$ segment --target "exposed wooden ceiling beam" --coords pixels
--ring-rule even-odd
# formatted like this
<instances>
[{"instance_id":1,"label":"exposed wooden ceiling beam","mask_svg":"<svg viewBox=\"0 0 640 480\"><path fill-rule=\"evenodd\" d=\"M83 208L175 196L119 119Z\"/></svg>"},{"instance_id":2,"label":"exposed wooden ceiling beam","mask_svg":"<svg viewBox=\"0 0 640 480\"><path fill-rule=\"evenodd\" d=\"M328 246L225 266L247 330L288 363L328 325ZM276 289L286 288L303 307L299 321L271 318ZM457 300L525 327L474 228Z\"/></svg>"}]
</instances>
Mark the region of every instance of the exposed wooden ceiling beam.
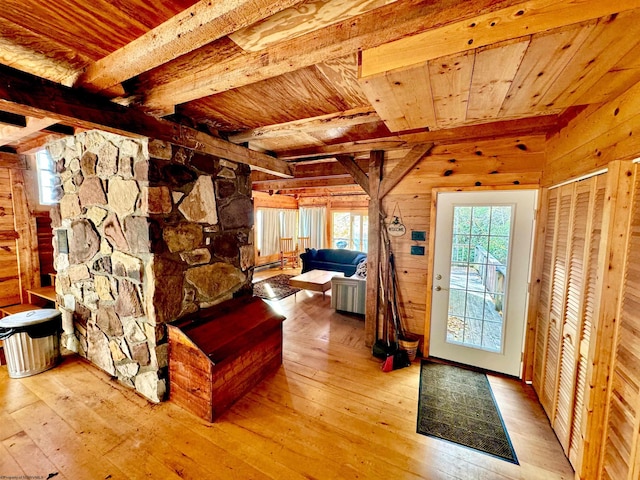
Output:
<instances>
[{"instance_id":1,"label":"exposed wooden ceiling beam","mask_svg":"<svg viewBox=\"0 0 640 480\"><path fill-rule=\"evenodd\" d=\"M38 118L26 117L26 127L11 126L13 125L0 126L0 145L6 145L20 140L52 125L58 122L51 118Z\"/></svg>"},{"instance_id":2,"label":"exposed wooden ceiling beam","mask_svg":"<svg viewBox=\"0 0 640 480\"><path fill-rule=\"evenodd\" d=\"M366 152L373 150L390 150L410 147L416 144L433 142L437 144L445 144L457 142L510 137L527 134L533 135L546 133L555 127L558 120L558 115L549 115L513 120L508 120L468 126L432 131L422 131L397 134L384 138L378 138L353 142L348 142L319 147L311 147L279 152L279 158L289 160L307 158L317 158L323 156L333 156L341 154L352 154Z\"/></svg>"},{"instance_id":3,"label":"exposed wooden ceiling beam","mask_svg":"<svg viewBox=\"0 0 640 480\"><path fill-rule=\"evenodd\" d=\"M0 124L14 126L23 128L27 126L26 116L13 113L0 111Z\"/></svg>"},{"instance_id":4,"label":"exposed wooden ceiling beam","mask_svg":"<svg viewBox=\"0 0 640 480\"><path fill-rule=\"evenodd\" d=\"M91 91L98 91L112 87L220 38L300 2L300 0L230 0L213 2L209 0L202 0L194 5L116 51L89 66L76 82L76 86L81 86Z\"/></svg>"},{"instance_id":5,"label":"exposed wooden ceiling beam","mask_svg":"<svg viewBox=\"0 0 640 480\"><path fill-rule=\"evenodd\" d=\"M381 7L363 14L270 46L260 51L237 55L215 62L189 61L188 56L178 61L169 62L155 70L140 76L140 94L144 95L144 104L153 111L171 112L176 105L281 75L288 72L347 55L365 48L370 48L420 32L471 18L479 11L489 12L518 3L517 0L477 0L473 2L452 2L448 0L406 0ZM193 51L194 60L198 59L198 51ZM389 28L379 28L382 24Z\"/></svg>"},{"instance_id":6,"label":"exposed wooden ceiling beam","mask_svg":"<svg viewBox=\"0 0 640 480\"><path fill-rule=\"evenodd\" d=\"M332 128L343 128L381 121L379 115L370 107L361 107L346 111L278 124L247 130L243 132L229 136L228 139L235 143L241 143L270 138L276 138L285 135L295 135L301 132L305 133Z\"/></svg>"},{"instance_id":7,"label":"exposed wooden ceiling beam","mask_svg":"<svg viewBox=\"0 0 640 480\"><path fill-rule=\"evenodd\" d=\"M378 194L378 199L383 199L409 172L423 157L431 152L434 146L434 143L430 143L425 145L415 145L407 154L381 182Z\"/></svg>"},{"instance_id":8,"label":"exposed wooden ceiling beam","mask_svg":"<svg viewBox=\"0 0 640 480\"><path fill-rule=\"evenodd\" d=\"M328 178L349 177L350 175L346 169L339 163L332 159L327 161L301 164L293 164L292 167L294 178L299 179L319 179ZM269 181L277 179L272 175L266 174L262 172L251 171L251 179L253 183ZM357 162L361 168L368 168L368 161L362 160Z\"/></svg>"},{"instance_id":9,"label":"exposed wooden ceiling beam","mask_svg":"<svg viewBox=\"0 0 640 480\"><path fill-rule=\"evenodd\" d=\"M356 184L355 180L350 176L343 176L345 177L335 178L337 177L322 179L283 179L261 182L253 184L253 189L260 191L274 191L298 189L303 188L330 187Z\"/></svg>"},{"instance_id":10,"label":"exposed wooden ceiling beam","mask_svg":"<svg viewBox=\"0 0 640 480\"><path fill-rule=\"evenodd\" d=\"M453 22L436 29L432 29L363 51L361 76L366 77L422 63L434 59L475 49L503 41L546 31L563 26L608 16L624 11L638 8L638 0L622 0L615 2L603 2L599 0L591 0L576 2L568 2L564 0L529 0L492 12L485 12L470 19Z\"/></svg>"},{"instance_id":11,"label":"exposed wooden ceiling beam","mask_svg":"<svg viewBox=\"0 0 640 480\"><path fill-rule=\"evenodd\" d=\"M96 95L63 86L4 66L0 66L0 110L7 106L10 112L17 108L22 109L25 115L45 116L69 125L92 129L99 129L117 134L136 135L162 140L203 153L250 165L252 168L286 178L292 177L290 166L283 161L179 124L155 118L135 109L118 105Z\"/></svg>"},{"instance_id":12,"label":"exposed wooden ceiling beam","mask_svg":"<svg viewBox=\"0 0 640 480\"><path fill-rule=\"evenodd\" d=\"M356 163L354 159L348 156L340 155L336 156L336 158L339 163L346 169L356 182L359 186L360 185L369 196L371 193L369 189L369 179L367 175L363 169Z\"/></svg>"}]
</instances>

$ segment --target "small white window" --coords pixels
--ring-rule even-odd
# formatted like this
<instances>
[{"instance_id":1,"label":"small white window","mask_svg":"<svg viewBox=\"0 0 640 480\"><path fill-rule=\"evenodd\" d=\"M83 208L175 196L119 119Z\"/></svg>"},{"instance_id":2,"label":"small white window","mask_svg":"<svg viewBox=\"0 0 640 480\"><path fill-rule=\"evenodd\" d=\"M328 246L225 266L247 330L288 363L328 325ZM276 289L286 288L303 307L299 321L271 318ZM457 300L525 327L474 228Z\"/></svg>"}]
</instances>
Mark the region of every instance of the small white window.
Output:
<instances>
[{"instance_id":1,"label":"small white window","mask_svg":"<svg viewBox=\"0 0 640 480\"><path fill-rule=\"evenodd\" d=\"M39 191L39 200L41 205L50 205L58 203L55 194L55 181L56 177L55 170L55 165L47 150L41 150L36 153Z\"/></svg>"}]
</instances>

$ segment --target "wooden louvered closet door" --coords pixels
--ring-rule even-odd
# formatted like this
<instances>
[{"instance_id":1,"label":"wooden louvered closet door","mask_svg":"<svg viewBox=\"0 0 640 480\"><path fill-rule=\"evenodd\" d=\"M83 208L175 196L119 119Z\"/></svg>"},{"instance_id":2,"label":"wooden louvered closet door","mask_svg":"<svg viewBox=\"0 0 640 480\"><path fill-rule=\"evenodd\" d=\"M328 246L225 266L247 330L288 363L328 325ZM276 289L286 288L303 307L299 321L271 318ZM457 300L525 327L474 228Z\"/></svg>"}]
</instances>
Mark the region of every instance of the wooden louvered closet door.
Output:
<instances>
[{"instance_id":1,"label":"wooden louvered closet door","mask_svg":"<svg viewBox=\"0 0 640 480\"><path fill-rule=\"evenodd\" d=\"M545 228L543 265L541 275L540 299L538 304L536 349L534 359L533 383L540 400L565 451L575 468L580 461L582 441L581 437L590 334L594 311L596 274L606 175L599 176L550 190L546 197L547 218Z\"/></svg>"}]
</instances>

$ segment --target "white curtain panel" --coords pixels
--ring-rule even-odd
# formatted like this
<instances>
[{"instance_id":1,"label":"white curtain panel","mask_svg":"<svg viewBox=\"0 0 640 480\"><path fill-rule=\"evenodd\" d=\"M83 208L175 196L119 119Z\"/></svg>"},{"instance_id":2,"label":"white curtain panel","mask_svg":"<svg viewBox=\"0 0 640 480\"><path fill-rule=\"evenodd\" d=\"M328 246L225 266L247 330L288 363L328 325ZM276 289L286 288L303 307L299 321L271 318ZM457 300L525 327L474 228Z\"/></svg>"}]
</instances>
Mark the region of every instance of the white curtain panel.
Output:
<instances>
[{"instance_id":1,"label":"white curtain panel","mask_svg":"<svg viewBox=\"0 0 640 480\"><path fill-rule=\"evenodd\" d=\"M257 208L257 226L258 246L261 256L273 255L279 253L280 225L280 209L268 208Z\"/></svg>"},{"instance_id":2,"label":"white curtain panel","mask_svg":"<svg viewBox=\"0 0 640 480\"><path fill-rule=\"evenodd\" d=\"M300 236L305 237L310 237L310 247L318 249L325 247L326 227L327 222L326 207L301 207L299 211L300 213L300 226L299 228Z\"/></svg>"},{"instance_id":3,"label":"white curtain panel","mask_svg":"<svg viewBox=\"0 0 640 480\"><path fill-rule=\"evenodd\" d=\"M282 238L293 238L294 245L297 241L298 210L290 209L284 209L280 211L280 227L279 231Z\"/></svg>"}]
</instances>

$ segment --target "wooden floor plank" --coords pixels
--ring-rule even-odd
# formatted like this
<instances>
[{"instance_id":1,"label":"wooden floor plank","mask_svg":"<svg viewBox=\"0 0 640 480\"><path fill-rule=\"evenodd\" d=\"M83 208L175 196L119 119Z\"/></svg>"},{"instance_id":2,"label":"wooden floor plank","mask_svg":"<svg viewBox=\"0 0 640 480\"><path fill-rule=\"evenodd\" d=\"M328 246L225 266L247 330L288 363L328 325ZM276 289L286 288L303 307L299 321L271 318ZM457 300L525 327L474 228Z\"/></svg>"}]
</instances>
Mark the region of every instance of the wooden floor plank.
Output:
<instances>
[{"instance_id":1,"label":"wooden floor plank","mask_svg":"<svg viewBox=\"0 0 640 480\"><path fill-rule=\"evenodd\" d=\"M61 474L55 466L38 447L27 435L24 431L22 431L2 441L2 444L8 453L22 469L27 476L35 478L54 478L62 480L67 477Z\"/></svg>"},{"instance_id":2,"label":"wooden floor plank","mask_svg":"<svg viewBox=\"0 0 640 480\"><path fill-rule=\"evenodd\" d=\"M415 433L420 369L418 360L410 367L385 374L364 344L363 320L331 311L329 298L302 292L275 303L284 316L284 365L235 404L213 425L171 403L151 404L130 389L112 380L110 376L75 356L67 357L56 369L23 379L9 379L5 367L0 367L0 475L45 475L58 471L58 478L256 479L355 479L406 478L504 480L573 479L573 473L531 388L509 378L490 376L493 391L521 463L517 466L460 446ZM282 272L276 270L255 273L256 280Z\"/></svg>"}]
</instances>

